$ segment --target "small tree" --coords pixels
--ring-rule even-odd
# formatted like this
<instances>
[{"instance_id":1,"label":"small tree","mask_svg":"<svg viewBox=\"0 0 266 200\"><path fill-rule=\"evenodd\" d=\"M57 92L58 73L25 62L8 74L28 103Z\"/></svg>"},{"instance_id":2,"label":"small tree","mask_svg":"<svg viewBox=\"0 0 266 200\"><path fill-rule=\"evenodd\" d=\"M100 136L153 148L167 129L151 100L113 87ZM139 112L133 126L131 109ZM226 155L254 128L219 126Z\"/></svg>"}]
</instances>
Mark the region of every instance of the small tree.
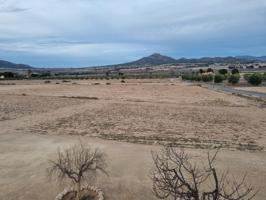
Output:
<instances>
[{"instance_id":1,"label":"small tree","mask_svg":"<svg viewBox=\"0 0 266 200\"><path fill-rule=\"evenodd\" d=\"M59 150L58 149L57 158L51 161L51 165L48 169L48 176L52 178L53 176L59 180L67 179L71 181L75 185L77 193L76 196L76 200L80 200L81 196L80 195L82 182L86 180L87 181L91 179L95 175L96 171L100 171L106 173L105 169L106 165L105 163L104 154L97 149L92 148L87 146L85 148L80 142L80 145L75 145L63 151Z\"/></svg>"},{"instance_id":2,"label":"small tree","mask_svg":"<svg viewBox=\"0 0 266 200\"><path fill-rule=\"evenodd\" d=\"M233 74L235 75L230 75L228 79L228 82L232 84L237 84L239 82L240 76L239 74Z\"/></svg>"},{"instance_id":3,"label":"small tree","mask_svg":"<svg viewBox=\"0 0 266 200\"><path fill-rule=\"evenodd\" d=\"M239 70L235 68L233 69L232 69L231 73L234 74L239 74Z\"/></svg>"},{"instance_id":4,"label":"small tree","mask_svg":"<svg viewBox=\"0 0 266 200\"><path fill-rule=\"evenodd\" d=\"M214 81L215 83L219 83L223 82L224 78L224 76L219 74L217 74L216 76L215 74Z\"/></svg>"},{"instance_id":5,"label":"small tree","mask_svg":"<svg viewBox=\"0 0 266 200\"><path fill-rule=\"evenodd\" d=\"M255 73L251 75L248 80L249 83L256 86L260 85L262 82L262 75L258 73Z\"/></svg>"},{"instance_id":6,"label":"small tree","mask_svg":"<svg viewBox=\"0 0 266 200\"><path fill-rule=\"evenodd\" d=\"M220 69L219 72L220 74L224 75L228 73L228 70L226 69Z\"/></svg>"},{"instance_id":7,"label":"small tree","mask_svg":"<svg viewBox=\"0 0 266 200\"><path fill-rule=\"evenodd\" d=\"M175 200L249 200L253 199L257 192L255 191L253 187L245 184L246 175L245 174L239 183L235 180L231 181L227 172L222 173L220 177L214 163L218 152L217 150L212 156L208 151L206 162L202 164L202 166L197 163L192 161L191 157L182 150L180 151L172 147L165 147L158 153L152 153L153 160L156 168L151 172L151 179L153 183L153 190L156 196L160 199L166 199L170 197ZM210 184L207 188L206 186Z\"/></svg>"}]
</instances>

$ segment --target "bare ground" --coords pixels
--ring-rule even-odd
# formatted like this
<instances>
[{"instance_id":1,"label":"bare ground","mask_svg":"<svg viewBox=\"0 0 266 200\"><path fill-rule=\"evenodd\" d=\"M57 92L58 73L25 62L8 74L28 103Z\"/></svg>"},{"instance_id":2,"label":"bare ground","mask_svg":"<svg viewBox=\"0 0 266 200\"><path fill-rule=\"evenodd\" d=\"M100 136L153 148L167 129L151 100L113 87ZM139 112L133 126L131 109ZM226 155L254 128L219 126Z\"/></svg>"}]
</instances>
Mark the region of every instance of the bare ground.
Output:
<instances>
[{"instance_id":1,"label":"bare ground","mask_svg":"<svg viewBox=\"0 0 266 200\"><path fill-rule=\"evenodd\" d=\"M79 136L85 141L102 148L107 152L110 169L110 176L99 179L98 183L107 194L107 199L154 199L151 190L151 184L148 177L149 170L152 165L150 151L159 148L158 144L165 143L173 143L181 147L190 147L189 151L194 154L200 154L204 151L199 149L223 145L224 149L221 153L218 164L221 169L231 168L236 177L245 171L249 172L251 182L262 189L258 196L257 200L266 198L266 186L263 181L266 177L266 155L264 150L266 146L266 109L261 107L261 102L211 91L195 86L189 86L174 80L131 80L124 84L117 81L109 81L112 85L106 85L106 81L77 81L77 84L65 83L58 81L48 84L41 82L17 81L15 85L0 85L0 199L53 199L62 188L51 183L45 177L47 161L53 157L58 147L64 147L77 142ZM155 145L142 145L144 144L157 144ZM123 142L110 141L117 140Z\"/></svg>"}]
</instances>

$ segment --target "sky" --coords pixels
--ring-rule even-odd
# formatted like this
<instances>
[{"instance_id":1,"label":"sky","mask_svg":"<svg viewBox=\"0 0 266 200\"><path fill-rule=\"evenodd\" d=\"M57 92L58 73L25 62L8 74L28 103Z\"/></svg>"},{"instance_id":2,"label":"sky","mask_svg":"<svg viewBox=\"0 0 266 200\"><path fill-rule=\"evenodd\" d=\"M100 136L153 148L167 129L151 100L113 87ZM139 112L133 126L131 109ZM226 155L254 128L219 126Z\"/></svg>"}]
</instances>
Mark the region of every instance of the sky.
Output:
<instances>
[{"instance_id":1,"label":"sky","mask_svg":"<svg viewBox=\"0 0 266 200\"><path fill-rule=\"evenodd\" d=\"M122 63L135 60L156 52L176 58L186 57L193 58L208 56L231 56L248 55L259 56L266 55L266 0L44 0L0 0L0 60L7 60L12 62L29 64L36 67L81 67Z\"/></svg>"}]
</instances>

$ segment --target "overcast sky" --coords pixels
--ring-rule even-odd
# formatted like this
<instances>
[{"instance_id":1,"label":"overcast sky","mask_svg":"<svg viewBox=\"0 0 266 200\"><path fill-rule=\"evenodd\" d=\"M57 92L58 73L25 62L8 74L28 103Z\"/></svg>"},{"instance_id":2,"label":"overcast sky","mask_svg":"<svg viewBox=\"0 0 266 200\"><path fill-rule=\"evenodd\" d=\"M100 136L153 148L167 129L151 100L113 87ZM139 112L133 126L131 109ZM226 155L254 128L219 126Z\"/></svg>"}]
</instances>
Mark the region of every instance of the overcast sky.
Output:
<instances>
[{"instance_id":1,"label":"overcast sky","mask_svg":"<svg viewBox=\"0 0 266 200\"><path fill-rule=\"evenodd\" d=\"M52 67L62 67L87 66L120 63L131 61L156 52L177 58L186 57L241 55L253 55L257 56L266 55L266 0L0 0L0 59L37 66Z\"/></svg>"}]
</instances>

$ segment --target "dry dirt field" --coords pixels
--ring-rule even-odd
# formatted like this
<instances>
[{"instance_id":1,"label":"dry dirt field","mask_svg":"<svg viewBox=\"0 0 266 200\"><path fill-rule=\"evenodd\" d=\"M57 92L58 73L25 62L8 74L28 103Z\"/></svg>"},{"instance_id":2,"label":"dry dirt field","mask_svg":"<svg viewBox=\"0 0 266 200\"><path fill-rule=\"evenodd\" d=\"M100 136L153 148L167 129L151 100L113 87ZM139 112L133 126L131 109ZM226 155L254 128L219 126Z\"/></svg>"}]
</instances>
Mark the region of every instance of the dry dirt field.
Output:
<instances>
[{"instance_id":1,"label":"dry dirt field","mask_svg":"<svg viewBox=\"0 0 266 200\"><path fill-rule=\"evenodd\" d=\"M220 170L230 169L236 178L248 171L250 183L261 189L255 200L266 199L266 137L266 112L265 103L235 96L212 91L196 86L188 85L177 80L128 80L123 84L116 80L104 81L81 81L63 82L59 80L55 80L47 84L42 81L23 81L1 82L0 89L0 199L9 200L17 199L24 200L51 200L63 189L63 185L52 184L46 177L46 169L48 165L48 160L54 157L58 147L63 148L79 141L79 137L83 141L101 148L107 153L109 167L109 177L100 177L96 183L104 190L107 199L141 199L146 200L155 199L151 190L151 184L148 175L152 165L150 151L159 149L161 144L170 143L180 147L184 147L194 155L204 156L205 149L217 146L222 146L217 163ZM8 85L8 83L15 83L15 85Z\"/></svg>"}]
</instances>

